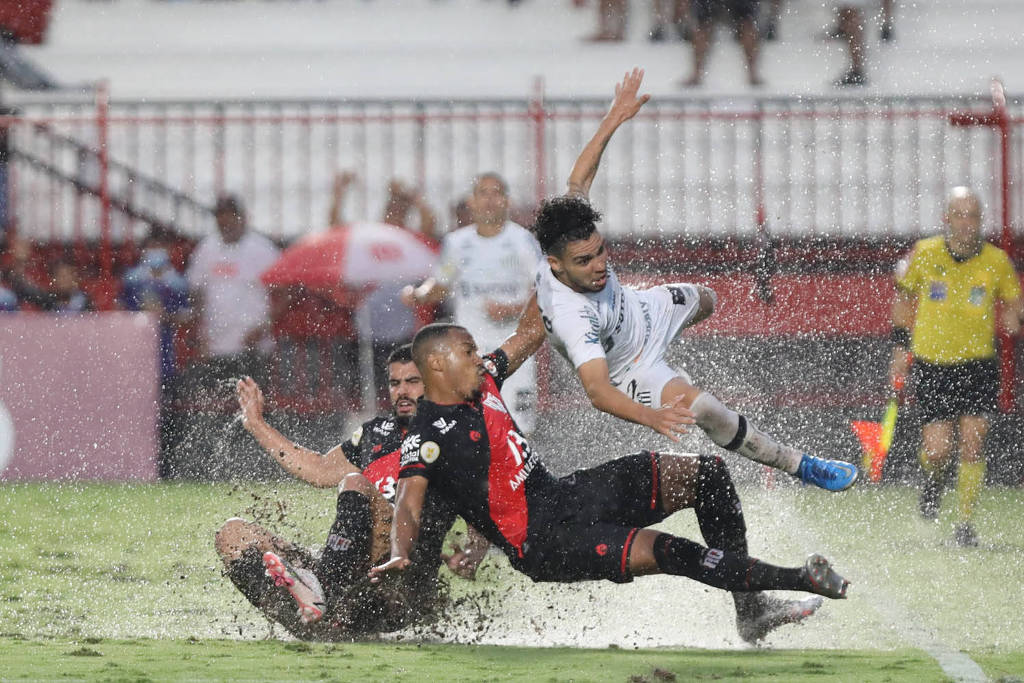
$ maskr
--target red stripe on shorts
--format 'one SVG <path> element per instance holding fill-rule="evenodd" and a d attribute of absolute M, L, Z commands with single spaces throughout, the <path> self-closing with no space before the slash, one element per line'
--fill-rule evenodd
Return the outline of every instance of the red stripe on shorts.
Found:
<path fill-rule="evenodd" d="M 633 527 L 630 531 L 624 544 L 621 560 L 620 571 L 623 576 L 627 576 L 627 568 L 629 553 L 631 546 L 638 529 Z"/>

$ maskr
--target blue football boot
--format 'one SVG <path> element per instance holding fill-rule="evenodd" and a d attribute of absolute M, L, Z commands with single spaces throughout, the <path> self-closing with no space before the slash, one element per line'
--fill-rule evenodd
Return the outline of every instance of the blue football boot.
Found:
<path fill-rule="evenodd" d="M 854 465 L 843 461 L 833 460 L 828 460 L 804 454 L 799 465 L 796 475 L 801 481 L 814 485 L 829 491 L 836 492 L 851 488 L 858 478 L 858 468 Z"/>

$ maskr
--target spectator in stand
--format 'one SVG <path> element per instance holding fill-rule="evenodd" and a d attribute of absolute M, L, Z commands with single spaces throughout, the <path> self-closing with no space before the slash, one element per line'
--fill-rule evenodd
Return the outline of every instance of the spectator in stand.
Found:
<path fill-rule="evenodd" d="M 52 262 L 47 269 L 48 282 L 46 287 L 37 286 L 27 275 L 27 268 L 31 255 L 31 243 L 23 239 L 15 239 L 11 248 L 12 261 L 6 278 L 10 288 L 20 302 L 27 303 L 44 311 L 63 313 L 78 313 L 95 310 L 92 300 L 80 287 L 77 269 L 71 261 L 62 257 Z"/>
<path fill-rule="evenodd" d="M 262 357 L 268 348 L 271 319 L 268 292 L 259 277 L 279 257 L 279 250 L 268 238 L 247 228 L 246 214 L 242 202 L 234 195 L 222 195 L 216 200 L 215 215 L 218 230 L 201 241 L 193 252 L 186 274 L 195 318 L 198 324 L 199 356 L 205 363 L 204 371 L 209 376 L 196 378 L 200 382 L 248 376 L 262 378 L 265 363 Z"/>
<path fill-rule="evenodd" d="M 598 27 L 596 32 L 584 39 L 593 42 L 618 42 L 624 40 L 628 21 L 628 0 L 597 0 Z M 575 0 L 578 6 L 585 3 L 580 0 Z"/>
<path fill-rule="evenodd" d="M 654 0 L 652 9 L 653 21 L 648 36 L 651 42 L 660 42 L 671 39 L 671 33 L 675 31 L 681 39 L 689 40 L 693 37 L 689 27 L 689 0 Z"/>
<path fill-rule="evenodd" d="M 868 83 L 865 66 L 866 56 L 866 40 L 865 26 L 869 11 L 876 3 L 872 0 L 842 0 L 837 7 L 837 23 L 827 34 L 828 38 L 845 39 L 847 43 L 850 57 L 850 65 L 847 71 L 834 82 L 837 87 L 862 86 Z M 881 21 L 880 38 L 887 43 L 893 39 L 893 27 L 894 5 L 893 0 L 881 0 Z"/>
<path fill-rule="evenodd" d="M 155 228 L 147 240 L 137 265 L 124 274 L 120 300 L 125 310 L 150 312 L 159 319 L 161 374 L 162 388 L 166 391 L 175 373 L 176 365 L 174 338 L 176 327 L 189 321 L 191 317 L 188 280 L 173 267 L 167 243 L 170 236 L 163 229 Z"/>
<path fill-rule="evenodd" d="M 755 87 L 763 84 L 758 69 L 759 35 L 756 23 L 758 12 L 758 0 L 691 0 L 691 8 L 694 14 L 695 28 L 692 39 L 694 60 L 692 75 L 683 83 L 687 87 L 696 87 L 702 85 L 708 53 L 714 28 L 714 21 L 718 15 L 724 12 L 728 13 L 738 26 L 740 40 L 746 60 L 748 83 Z"/>
<path fill-rule="evenodd" d="M 362 303 L 363 315 L 356 318 L 368 319 L 373 349 L 373 367 L 382 367 L 387 358 L 395 348 L 410 341 L 419 324 L 416 314 L 401 302 L 401 285 L 377 288 Z M 439 237 L 436 215 L 420 194 L 397 179 L 392 179 L 389 184 L 388 196 L 382 215 L 381 221 L 413 232 L 412 213 L 416 213 L 419 232 L 435 243 Z M 353 172 L 347 171 L 338 174 L 335 179 L 329 220 L 332 226 L 342 224 L 344 202 L 348 191 L 357 179 Z M 379 406 L 385 405 L 387 400 L 386 377 L 378 376 L 375 381 Z"/>

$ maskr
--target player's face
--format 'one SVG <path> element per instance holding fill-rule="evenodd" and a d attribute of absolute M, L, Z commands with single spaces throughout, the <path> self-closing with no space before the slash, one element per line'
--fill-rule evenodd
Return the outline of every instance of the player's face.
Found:
<path fill-rule="evenodd" d="M 549 263 L 557 278 L 576 292 L 600 292 L 607 283 L 608 269 L 608 253 L 604 239 L 596 230 L 588 239 L 569 241 L 560 257 L 548 255 Z"/>
<path fill-rule="evenodd" d="M 503 223 L 507 217 L 508 205 L 508 199 L 501 184 L 496 178 L 484 177 L 479 180 L 474 189 L 471 204 L 474 220 L 478 224 L 492 224 Z"/>
<path fill-rule="evenodd" d="M 946 214 L 946 219 L 949 229 L 949 246 L 958 254 L 970 254 L 976 251 L 980 239 L 981 207 L 976 198 L 972 196 L 956 197 L 949 203 Z"/>
<path fill-rule="evenodd" d="M 482 383 L 486 372 L 475 342 L 470 334 L 463 330 L 454 330 L 450 333 L 448 349 L 447 370 L 444 377 L 454 392 L 461 400 L 466 401 L 474 400 L 480 397 Z"/>
<path fill-rule="evenodd" d="M 395 414 L 399 417 L 410 417 L 416 413 L 418 399 L 424 394 L 424 388 L 421 376 L 419 371 L 414 363 L 395 362 L 390 364 L 388 369 L 389 377 L 389 396 Z"/>

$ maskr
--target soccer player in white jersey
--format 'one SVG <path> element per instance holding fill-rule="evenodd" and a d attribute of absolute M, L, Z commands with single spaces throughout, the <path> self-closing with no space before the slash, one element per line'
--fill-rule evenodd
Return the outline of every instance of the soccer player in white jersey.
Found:
<path fill-rule="evenodd" d="M 403 292 L 403 300 L 410 305 L 438 302 L 449 297 L 453 304 L 453 316 L 456 323 L 469 330 L 484 348 L 496 348 L 515 332 L 518 318 L 531 294 L 541 252 L 536 240 L 528 230 L 508 219 L 508 186 L 497 173 L 484 173 L 476 178 L 470 203 L 474 224 L 453 231 L 444 237 L 439 267 L 436 274 L 417 287 L 407 287 Z M 536 361 L 531 357 L 504 384 L 501 392 L 519 428 L 526 433 L 532 432 L 536 422 Z"/>
<path fill-rule="evenodd" d="M 650 96 L 637 96 L 644 72 L 636 68 L 618 85 L 612 106 L 571 170 L 568 194 L 545 201 L 538 212 L 535 233 L 547 260 L 538 268 L 536 301 L 551 344 L 573 364 L 593 405 L 601 411 L 649 427 L 675 440 L 694 421 L 715 443 L 755 461 L 783 470 L 804 481 L 835 492 L 851 487 L 857 478 L 857 468 L 845 462 L 816 458 L 775 440 L 709 393 L 693 385 L 687 373 L 671 368 L 664 359 L 666 349 L 683 328 L 696 324 L 712 314 L 717 299 L 712 289 L 694 284 L 670 284 L 642 290 L 621 286 L 611 266 L 605 242 L 595 226 L 602 216 L 590 206 L 588 195 L 603 151 L 617 128 L 637 113 Z"/>

